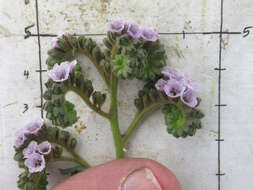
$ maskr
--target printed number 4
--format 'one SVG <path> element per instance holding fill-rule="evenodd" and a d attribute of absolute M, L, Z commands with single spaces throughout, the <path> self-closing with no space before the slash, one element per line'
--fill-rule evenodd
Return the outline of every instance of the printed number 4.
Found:
<path fill-rule="evenodd" d="M 248 36 L 250 33 L 250 29 L 253 29 L 253 26 L 247 26 L 249 27 L 245 27 L 243 31 L 244 36 L 243 34 L 243 36 L 244 38 Z"/>

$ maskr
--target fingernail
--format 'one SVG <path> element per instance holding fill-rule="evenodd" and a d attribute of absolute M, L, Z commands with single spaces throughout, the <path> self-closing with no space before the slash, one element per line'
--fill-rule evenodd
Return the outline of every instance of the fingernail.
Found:
<path fill-rule="evenodd" d="M 158 181 L 151 170 L 147 168 L 143 168 L 135 171 L 126 177 L 127 178 L 123 180 L 123 182 L 120 187 L 119 190 L 162 190 L 162 189 Z"/>

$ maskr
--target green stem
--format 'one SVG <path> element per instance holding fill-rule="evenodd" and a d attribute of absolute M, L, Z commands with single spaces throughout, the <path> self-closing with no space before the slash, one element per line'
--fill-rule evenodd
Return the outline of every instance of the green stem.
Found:
<path fill-rule="evenodd" d="M 59 145 L 60 145 L 60 146 L 65 148 L 66 151 L 70 153 L 73 157 L 74 158 L 69 158 L 62 156 L 60 157 L 64 159 L 66 159 L 61 161 L 72 161 L 78 163 L 83 166 L 87 168 L 89 168 L 92 166 L 78 154 L 75 151 L 64 146 L 64 144 L 57 142 L 52 142 Z"/>
<path fill-rule="evenodd" d="M 111 114 L 110 121 L 113 137 L 115 146 L 116 156 L 118 158 L 123 158 L 124 156 L 124 152 L 123 150 L 124 146 L 120 132 L 118 118 L 118 113 L 117 96 L 117 91 L 118 81 L 116 77 L 112 77 L 111 83 L 112 81 L 111 88 L 111 103 L 110 112 Z"/>
<path fill-rule="evenodd" d="M 84 95 L 80 89 L 74 87 L 70 87 L 69 90 L 74 92 L 80 96 L 83 100 L 90 108 L 91 109 L 96 112 L 100 115 L 108 119 L 109 119 L 110 115 L 94 105 L 87 96 Z"/>
<path fill-rule="evenodd" d="M 87 168 L 91 168 L 90 164 L 88 164 L 88 162 L 84 160 L 81 156 L 74 151 L 70 151 L 70 152 L 74 158 L 74 160 L 80 164 L 81 165 Z"/>
<path fill-rule="evenodd" d="M 125 144 L 131 135 L 142 119 L 151 112 L 161 107 L 162 105 L 167 104 L 170 102 L 167 100 L 161 100 L 163 101 L 153 103 L 148 106 L 142 110 L 137 112 L 134 118 L 129 126 L 127 130 L 123 136 L 123 143 Z"/>

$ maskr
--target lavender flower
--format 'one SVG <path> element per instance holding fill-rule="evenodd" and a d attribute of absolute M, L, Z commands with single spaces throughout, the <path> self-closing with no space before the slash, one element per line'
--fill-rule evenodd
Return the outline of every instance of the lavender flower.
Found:
<path fill-rule="evenodd" d="M 108 25 L 109 32 L 110 30 L 111 32 L 121 34 L 125 27 L 125 22 L 121 21 L 123 20 L 118 20 L 116 21 L 115 21 L 112 23 Z"/>
<path fill-rule="evenodd" d="M 70 71 L 71 73 L 71 67 L 73 71 L 73 66 L 70 66 L 72 65 L 68 63 L 70 62 L 62 62 L 60 65 L 56 64 L 54 65 L 53 69 L 51 69 L 48 73 L 49 79 L 50 77 L 53 81 L 57 82 L 61 82 L 67 80 L 69 76 Z"/>
<path fill-rule="evenodd" d="M 196 106 L 198 102 L 197 99 L 197 97 L 194 91 L 189 89 L 185 91 L 181 96 L 181 98 L 180 96 L 182 102 L 190 107 L 192 107 L 192 108 Z"/>
<path fill-rule="evenodd" d="M 198 88 L 196 84 L 186 75 L 184 75 L 183 79 L 182 77 L 183 83 L 186 87 L 186 90 L 189 89 L 193 91 L 197 91 L 197 87 Z"/>
<path fill-rule="evenodd" d="M 155 86 L 158 91 L 164 91 L 164 88 L 167 83 L 167 81 L 163 79 L 159 79 L 155 85 Z"/>
<path fill-rule="evenodd" d="M 142 29 L 141 37 L 142 37 L 144 41 L 150 41 L 155 42 L 158 38 L 158 34 L 151 29 Z"/>
<path fill-rule="evenodd" d="M 179 81 L 183 79 L 183 77 L 179 74 L 177 70 L 169 67 L 164 67 L 162 71 L 161 72 L 164 76 L 165 77 L 169 79 L 169 80 L 173 79 Z"/>
<path fill-rule="evenodd" d="M 27 147 L 27 149 L 26 147 L 23 151 L 24 158 L 29 158 L 30 156 L 38 151 L 38 145 L 36 141 L 31 141 Z"/>
<path fill-rule="evenodd" d="M 185 89 L 185 87 L 178 81 L 174 80 L 170 80 L 164 87 L 164 91 L 168 97 L 175 98 L 180 97 L 184 91 Z"/>
<path fill-rule="evenodd" d="M 18 130 L 16 133 L 16 137 L 15 146 L 18 148 L 22 146 L 26 140 L 27 138 L 25 135 L 25 131 L 22 129 Z"/>
<path fill-rule="evenodd" d="M 24 163 L 27 168 L 28 168 L 30 173 L 32 173 L 41 172 L 45 167 L 45 161 L 44 156 L 37 153 L 33 153 L 35 154 L 31 154 L 28 159 L 26 159 Z"/>
<path fill-rule="evenodd" d="M 38 145 L 38 152 L 43 155 L 48 155 L 51 151 L 51 144 L 47 141 L 45 141 L 41 143 Z"/>
<path fill-rule="evenodd" d="M 44 123 L 44 120 L 40 119 L 36 121 L 31 123 L 27 124 L 24 129 L 25 133 L 25 135 L 37 135 L 40 130 L 41 130 Z"/>
<path fill-rule="evenodd" d="M 127 34 L 131 36 L 132 38 L 137 39 L 140 37 L 142 31 L 141 30 L 139 26 L 140 25 L 134 24 L 128 24 Z"/>

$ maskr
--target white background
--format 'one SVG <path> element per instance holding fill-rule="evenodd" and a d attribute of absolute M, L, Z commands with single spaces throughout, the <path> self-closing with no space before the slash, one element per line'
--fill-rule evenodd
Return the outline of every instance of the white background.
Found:
<path fill-rule="evenodd" d="M 217 103 L 218 72 L 213 69 L 218 66 L 219 35 L 213 35 L 187 35 L 184 41 L 181 35 L 162 36 L 161 40 L 165 45 L 169 59 L 168 63 L 190 75 L 199 85 L 199 95 L 202 99 L 201 108 L 206 116 L 203 122 L 204 128 L 198 131 L 195 137 L 184 139 L 177 139 L 166 133 L 166 128 L 161 112 L 156 112 L 146 120 L 131 138 L 131 143 L 126 147 L 128 157 L 147 157 L 161 162 L 173 171 L 180 180 L 183 190 L 217 190 L 217 145 L 217 107 L 213 106 Z M 14 153 L 13 144 L 15 131 L 27 123 L 40 117 L 40 110 L 35 106 L 40 104 L 39 73 L 35 72 L 39 67 L 37 38 L 33 37 L 24 40 L 24 27 L 35 23 L 35 4 L 33 0 L 26 6 L 22 0 L 0 0 L 0 124 L 0 185 L 2 190 L 17 189 L 16 185 L 17 175 L 21 172 L 16 163 L 12 158 Z M 104 33 L 107 29 L 106 24 L 118 18 L 122 18 L 136 22 L 146 27 L 151 27 L 160 32 L 192 32 L 219 31 L 220 23 L 220 0 L 131 0 L 127 1 L 121 0 L 67 0 L 63 1 L 59 0 L 39 0 L 40 28 L 40 33 L 47 33 L 60 34 L 66 31 L 78 33 Z M 253 95 L 253 32 L 246 39 L 239 35 L 223 35 L 222 52 L 222 64 L 227 70 L 222 73 L 221 101 L 229 106 L 221 108 L 221 135 L 225 140 L 221 145 L 221 169 L 226 175 L 221 178 L 221 190 L 253 190 L 253 125 L 253 119 L 252 115 L 253 107 L 252 99 Z M 78 114 L 81 118 L 78 124 L 82 121 L 87 127 L 80 135 L 73 129 L 69 129 L 79 141 L 78 150 L 93 166 L 114 159 L 114 149 L 108 122 L 94 113 L 74 94 L 68 95 L 77 105 Z M 224 31 L 241 32 L 245 26 L 253 26 L 253 3 L 249 0 L 224 0 Z M 142 83 L 135 81 L 122 81 L 119 94 L 121 130 L 124 131 L 134 114 L 133 99 Z M 86 75 L 90 78 L 94 79 L 97 89 L 104 89 L 102 80 L 97 77 L 94 68 L 83 58 Z M 45 61 L 47 57 L 46 51 L 50 48 L 51 38 L 41 38 L 43 68 L 46 69 Z M 63 179 L 59 176 L 56 165 L 50 171 L 50 184 L 56 183 Z M 24 70 L 29 70 L 30 74 L 27 80 L 23 75 Z M 29 110 L 23 114 L 25 103 L 29 105 Z M 104 37 L 94 37 L 99 43 Z M 46 82 L 46 76 L 44 72 L 42 81 Z M 32 33 L 36 33 L 36 27 L 31 29 Z"/>

